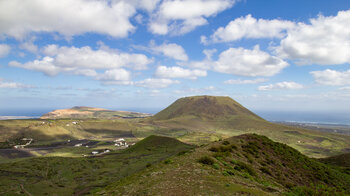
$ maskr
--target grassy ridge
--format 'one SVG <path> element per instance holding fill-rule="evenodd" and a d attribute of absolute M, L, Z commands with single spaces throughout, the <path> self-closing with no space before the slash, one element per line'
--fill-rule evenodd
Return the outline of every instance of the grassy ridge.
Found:
<path fill-rule="evenodd" d="M 318 161 L 307 157 L 296 150 L 283 144 L 274 142 L 266 137 L 257 135 L 244 135 L 233 137 L 223 141 L 216 142 L 206 146 L 196 148 L 194 152 L 189 152 L 169 159 L 131 176 L 122 179 L 104 188 L 94 190 L 92 195 L 204 195 L 279 195 L 283 194 L 294 195 L 342 195 L 350 193 L 350 176 L 340 170 L 335 169 L 324 164 Z"/>

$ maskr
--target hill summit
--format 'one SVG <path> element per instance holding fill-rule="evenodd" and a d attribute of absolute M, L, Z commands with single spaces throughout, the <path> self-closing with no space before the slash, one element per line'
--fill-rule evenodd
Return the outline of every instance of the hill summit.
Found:
<path fill-rule="evenodd" d="M 249 118 L 263 120 L 263 119 L 247 109 L 231 98 L 224 96 L 195 96 L 191 97 L 187 97 L 181 98 L 176 101 L 165 109 L 161 111 L 151 118 L 155 120 L 167 120 L 186 117 L 193 117 L 198 118 L 202 120 L 218 120 L 231 119 L 234 117 L 240 117 L 244 116 Z"/>

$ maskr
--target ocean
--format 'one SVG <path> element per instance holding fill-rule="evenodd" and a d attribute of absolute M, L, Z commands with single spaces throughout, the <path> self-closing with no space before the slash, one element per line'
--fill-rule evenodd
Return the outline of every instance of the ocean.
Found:
<path fill-rule="evenodd" d="M 350 125 L 350 112 L 307 112 L 285 111 L 254 111 L 256 114 L 269 121 L 277 121 L 292 122 L 309 123 L 330 124 L 335 124 Z"/>

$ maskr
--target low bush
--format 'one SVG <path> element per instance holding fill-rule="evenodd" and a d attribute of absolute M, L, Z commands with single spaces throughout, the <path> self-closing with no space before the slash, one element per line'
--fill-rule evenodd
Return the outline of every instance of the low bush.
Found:
<path fill-rule="evenodd" d="M 198 158 L 198 162 L 204 164 L 209 165 L 213 165 L 215 163 L 214 159 L 211 159 L 213 158 L 206 156 L 201 157 L 199 160 Z"/>

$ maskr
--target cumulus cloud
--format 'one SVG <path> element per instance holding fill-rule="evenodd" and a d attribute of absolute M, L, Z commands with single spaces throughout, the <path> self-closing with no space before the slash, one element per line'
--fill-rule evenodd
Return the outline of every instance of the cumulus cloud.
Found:
<path fill-rule="evenodd" d="M 232 21 L 225 27 L 221 27 L 216 30 L 213 35 L 210 36 L 210 42 L 227 42 L 239 40 L 245 38 L 281 38 L 286 35 L 286 30 L 293 28 L 296 25 L 292 21 L 281 20 L 273 19 L 275 20 L 256 19 L 249 15 L 245 17 L 241 17 L 236 19 Z M 201 37 L 201 42 L 204 43 L 208 42 L 208 39 L 204 36 Z"/>
<path fill-rule="evenodd" d="M 182 46 L 178 45 L 174 43 L 164 43 L 160 45 L 157 45 L 153 42 L 151 42 L 149 49 L 154 52 L 163 54 L 165 56 L 172 58 L 176 60 L 187 61 L 188 59 L 188 57 L 185 51 Z"/>
<path fill-rule="evenodd" d="M 301 89 L 305 87 L 301 84 L 293 82 L 280 82 L 278 83 L 272 84 L 261 86 L 258 87 L 258 90 L 261 91 L 275 90 L 286 89 Z"/>
<path fill-rule="evenodd" d="M 131 76 L 130 72 L 124 69 L 110 69 L 112 70 L 107 70 L 102 74 L 98 74 L 96 77 L 97 80 L 107 81 L 111 82 L 116 81 L 125 81 L 123 82 L 129 81 L 131 80 Z"/>
<path fill-rule="evenodd" d="M 34 60 L 23 64 L 15 61 L 9 63 L 10 66 L 20 67 L 26 69 L 38 71 L 45 73 L 47 75 L 52 76 L 56 75 L 61 72 L 66 72 L 75 74 L 79 74 L 88 76 L 92 76 L 96 75 L 94 70 L 99 69 L 115 69 L 123 67 L 131 68 L 137 70 L 141 70 L 146 69 L 148 64 L 152 62 L 152 59 L 150 59 L 146 56 L 142 54 L 132 54 L 102 49 L 94 50 L 87 46 L 79 48 L 73 47 L 60 47 L 56 45 L 50 45 L 44 48 L 43 53 L 47 55 L 41 59 Z"/>
<path fill-rule="evenodd" d="M 264 78 L 256 78 L 258 79 L 248 80 L 243 80 L 239 79 L 233 80 L 234 79 L 230 80 L 224 81 L 225 84 L 255 84 L 265 82 L 268 80 Z"/>
<path fill-rule="evenodd" d="M 224 51 L 219 55 L 219 59 L 213 63 L 213 70 L 218 72 L 236 75 L 245 76 L 272 76 L 280 72 L 284 68 L 289 64 L 278 57 L 272 56 L 265 52 L 260 50 L 259 46 L 255 46 L 253 50 L 246 49 L 242 48 L 229 48 L 228 50 Z"/>
<path fill-rule="evenodd" d="M 49 1 L 43 0 L 33 0 L 29 1 L 15 0 L 2 0 L 0 3 L 0 34 L 22 39 L 32 32 L 56 32 L 67 37 L 78 35 L 88 32 L 91 32 L 109 35 L 113 37 L 125 37 L 136 28 L 130 23 L 129 18 L 133 16 L 136 12 L 135 7 L 125 1 L 112 1 L 90 0 L 74 0 L 74 3 L 70 0 Z M 152 9 L 151 7 L 145 9 Z"/>
<path fill-rule="evenodd" d="M 310 24 L 298 23 L 297 27 L 288 30 L 288 34 L 285 38 L 281 40 L 280 45 L 276 50 L 279 55 L 283 58 L 286 58 L 298 61 L 298 64 L 311 64 L 328 65 L 348 63 L 350 62 L 350 10 L 345 11 L 341 11 L 335 16 L 326 17 L 321 15 L 317 18 L 311 19 Z"/>
<path fill-rule="evenodd" d="M 114 0 L 114 2 L 117 2 L 122 1 L 129 4 L 138 9 L 144 10 L 150 13 L 155 9 L 161 0 Z"/>
<path fill-rule="evenodd" d="M 9 45 L 5 44 L 0 44 L 0 58 L 6 57 L 9 53 L 11 49 L 11 47 Z"/>
<path fill-rule="evenodd" d="M 38 49 L 38 46 L 34 44 L 34 42 L 36 38 L 34 37 L 31 38 L 31 39 L 19 45 L 19 48 L 22 49 L 26 50 L 32 53 L 37 53 Z"/>
<path fill-rule="evenodd" d="M 135 85 L 140 87 L 151 88 L 165 88 L 171 85 L 175 84 L 179 84 L 180 82 L 176 80 L 167 79 L 161 78 L 147 78 L 147 79 L 140 81 L 135 82 Z"/>
<path fill-rule="evenodd" d="M 11 82 L 7 82 L 0 78 L 0 88 L 16 89 L 29 88 L 33 88 L 33 86 L 27 85 L 21 83 Z"/>
<path fill-rule="evenodd" d="M 344 71 L 339 71 L 328 69 L 321 71 L 316 71 L 310 72 L 316 82 L 320 84 L 327 85 L 335 86 L 340 85 L 349 85 L 350 83 L 350 70 Z"/>
<path fill-rule="evenodd" d="M 172 67 L 161 66 L 157 67 L 155 74 L 156 77 L 163 78 L 180 78 L 197 79 L 197 77 L 204 77 L 208 74 L 207 73 L 205 70 L 201 70 L 195 69 L 194 70 L 186 69 L 179 67 Z"/>
<path fill-rule="evenodd" d="M 164 0 L 159 6 L 157 12 L 153 13 L 152 18 L 149 25 L 149 29 L 152 33 L 164 35 L 169 33 L 174 34 L 184 34 L 189 32 L 193 30 L 197 27 L 202 25 L 207 24 L 206 18 L 214 16 L 220 12 L 229 8 L 232 7 L 236 0 Z"/>

